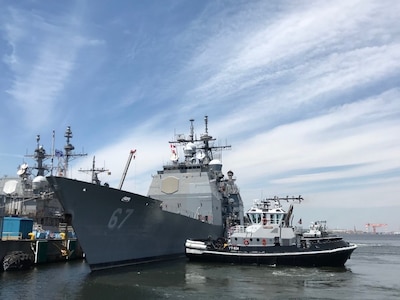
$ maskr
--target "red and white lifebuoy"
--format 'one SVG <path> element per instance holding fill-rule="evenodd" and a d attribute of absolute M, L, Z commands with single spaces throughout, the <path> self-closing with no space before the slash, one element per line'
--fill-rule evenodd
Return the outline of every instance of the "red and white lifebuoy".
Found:
<path fill-rule="evenodd" d="M 266 239 L 262 239 L 262 245 L 265 246 L 266 246 L 267 242 L 267 240 Z"/>
<path fill-rule="evenodd" d="M 245 246 L 249 245 L 249 241 L 248 240 L 244 240 L 244 245 L 247 245 Z"/>

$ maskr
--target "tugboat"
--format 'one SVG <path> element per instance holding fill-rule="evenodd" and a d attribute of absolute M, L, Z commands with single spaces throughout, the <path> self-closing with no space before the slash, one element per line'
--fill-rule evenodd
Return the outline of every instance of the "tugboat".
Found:
<path fill-rule="evenodd" d="M 246 214 L 248 225 L 235 225 L 228 230 L 227 237 L 221 237 L 217 239 L 187 239 L 185 245 L 186 255 L 190 261 L 207 261 L 246 264 L 262 264 L 278 266 L 284 265 L 289 266 L 320 267 L 326 266 L 331 267 L 343 267 L 357 246 L 344 241 L 342 237 L 330 234 L 326 231 L 326 221 L 313 222 L 308 231 L 304 232 L 292 225 L 293 203 L 286 212 L 280 202 L 287 201 L 300 202 L 304 199 L 300 196 L 298 197 L 274 198 L 262 200 L 256 200 Z"/>

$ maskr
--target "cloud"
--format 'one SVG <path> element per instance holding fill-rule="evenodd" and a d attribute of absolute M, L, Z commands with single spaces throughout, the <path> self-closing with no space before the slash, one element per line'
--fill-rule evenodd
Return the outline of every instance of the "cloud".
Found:
<path fill-rule="evenodd" d="M 394 89 L 377 96 L 333 108 L 324 114 L 311 118 L 283 125 L 250 137 L 237 145 L 240 150 L 227 153 L 223 160 L 235 166 L 236 173 L 247 174 L 241 180 L 248 190 L 252 187 L 256 191 L 262 189 L 287 190 L 299 189 L 298 193 L 305 191 L 312 193 L 318 192 L 322 189 L 334 189 L 342 185 L 344 181 L 347 186 L 353 185 L 358 187 L 364 182 L 365 187 L 373 183 L 375 188 L 400 176 L 400 162 L 396 159 L 400 144 L 395 137 L 400 130 L 400 107 L 397 100 L 400 94 L 398 89 Z M 371 203 L 366 200 L 365 205 Z"/>
<path fill-rule="evenodd" d="M 83 38 L 79 32 L 79 26 L 76 22 L 75 16 L 66 14 L 58 18 L 44 17 L 33 11 L 8 7 L 9 16 L 4 14 L 4 37 L 10 46 L 10 53 L 5 55 L 4 59 L 12 73 L 12 84 L 7 90 L 10 102 L 22 115 L 27 124 L 34 128 L 39 129 L 49 122 L 48 118 L 39 116 L 43 115 L 50 116 L 56 113 L 57 105 L 63 98 L 61 94 L 65 89 L 76 66 L 78 52 L 84 45 L 98 45 L 104 42 L 100 40 Z"/>
<path fill-rule="evenodd" d="M 233 13 L 228 10 L 217 11 L 218 3 L 213 7 L 211 21 L 209 15 L 205 13 L 195 20 L 179 38 L 184 42 L 191 36 L 196 36 L 191 56 L 177 81 L 184 82 L 187 88 L 183 97 L 192 100 L 184 103 L 185 111 L 200 110 L 217 102 L 220 109 L 229 107 L 231 118 L 228 124 L 237 124 L 240 130 L 255 130 L 251 126 L 260 126 L 260 122 L 251 122 L 251 120 L 262 120 L 264 126 L 272 126 L 282 119 L 305 117 L 322 106 L 357 101 L 358 93 L 368 88 L 382 88 L 398 74 L 400 46 L 398 35 L 392 34 L 387 30 L 395 20 L 395 14 L 391 13 L 387 16 L 387 6 L 372 3 L 349 3 L 343 1 L 333 4 L 317 2 L 312 4 L 304 2 L 297 6 L 283 5 L 278 13 L 265 18 L 266 6 L 262 2 L 250 5 Z M 195 73 L 196 79 L 193 83 L 188 81 Z M 248 126 L 240 126 L 240 122 L 246 123 Z M 223 19 L 226 26 L 220 26 Z M 212 25 L 205 27 L 206 22 Z"/>

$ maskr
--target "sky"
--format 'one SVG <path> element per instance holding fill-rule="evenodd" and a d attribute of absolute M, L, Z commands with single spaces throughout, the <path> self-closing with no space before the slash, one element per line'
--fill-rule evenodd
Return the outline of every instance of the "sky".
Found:
<path fill-rule="evenodd" d="M 88 154 L 70 161 L 69 177 L 90 181 L 90 175 L 78 170 L 91 168 L 94 156 L 98 167 L 110 170 L 111 175 L 99 174 L 100 179 L 114 187 L 118 186 L 131 149 L 137 150 L 124 183 L 124 189 L 146 195 L 152 175 L 169 162 L 170 150 L 169 143 L 177 133 L 189 134 L 191 118 L 197 135 L 204 132 L 204 116 L 208 115 L 208 131 L 219 143 L 233 146 L 222 154 L 223 172 L 233 171 L 247 210 L 255 199 L 277 196 L 303 195 L 304 201 L 294 207 L 295 218 L 302 218 L 304 224 L 317 220 L 327 220 L 329 227 L 364 230 L 367 223 L 388 224 L 377 231 L 400 231 L 400 26 L 400 0 L 275 1 L 219 0 L 189 1 L 179 0 L 123 1 L 74 0 L 66 1 L 22 1 L 0 0 L 0 177 L 14 177 L 21 163 L 35 164 L 29 156 L 37 147 L 36 136 L 40 134 L 40 142 L 49 154 L 53 148 L 62 149 L 65 144 L 64 131 L 70 125 L 76 154 Z"/>

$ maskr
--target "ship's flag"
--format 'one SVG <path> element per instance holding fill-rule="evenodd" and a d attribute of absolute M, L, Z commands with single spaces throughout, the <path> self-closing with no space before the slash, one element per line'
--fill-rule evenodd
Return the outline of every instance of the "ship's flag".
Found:
<path fill-rule="evenodd" d="M 172 144 L 170 144 L 170 148 L 172 153 L 171 156 L 171 161 L 176 162 L 178 161 L 178 154 L 177 156 L 176 146 Z"/>
<path fill-rule="evenodd" d="M 56 148 L 55 152 L 55 156 L 58 157 L 63 157 L 63 151 L 61 150 L 57 150 Z"/>

